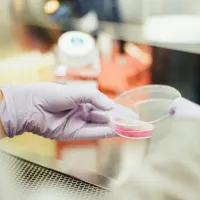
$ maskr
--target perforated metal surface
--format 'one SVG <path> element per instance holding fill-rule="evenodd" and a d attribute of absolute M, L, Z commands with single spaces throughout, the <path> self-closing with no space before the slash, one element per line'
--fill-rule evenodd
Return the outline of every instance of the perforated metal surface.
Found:
<path fill-rule="evenodd" d="M 19 194 L 25 196 L 29 195 L 38 194 L 44 191 L 49 189 L 53 192 L 52 190 L 58 190 L 66 195 L 66 197 L 70 196 L 76 199 L 88 199 L 86 200 L 95 199 L 100 199 L 108 192 L 103 189 L 88 183 L 82 181 L 70 176 L 58 172 L 50 169 L 48 169 L 38 165 L 19 158 L 6 153 L 0 151 L 0 156 L 3 160 L 4 166 L 3 165 L 4 170 L 10 174 L 9 178 L 12 182 L 16 183 L 15 185 L 16 189 L 21 193 Z"/>

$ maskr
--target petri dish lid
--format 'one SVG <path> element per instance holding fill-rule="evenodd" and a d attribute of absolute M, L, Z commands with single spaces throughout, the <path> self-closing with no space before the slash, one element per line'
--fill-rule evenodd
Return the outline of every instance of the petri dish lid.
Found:
<path fill-rule="evenodd" d="M 174 100 L 181 97 L 181 96 L 180 92 L 176 90 L 176 89 L 169 86 L 161 85 L 147 85 L 149 86 L 144 86 L 136 88 L 133 89 L 125 92 L 118 96 L 115 100 L 115 102 L 126 107 L 127 108 L 129 108 L 134 111 L 140 116 L 140 120 L 141 120 L 147 123 L 154 124 L 165 119 L 165 118 L 169 117 L 169 107 L 173 101 Z"/>

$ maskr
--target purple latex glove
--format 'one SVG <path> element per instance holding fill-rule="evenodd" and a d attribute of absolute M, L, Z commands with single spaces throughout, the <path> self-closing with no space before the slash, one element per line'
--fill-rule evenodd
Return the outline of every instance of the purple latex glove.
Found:
<path fill-rule="evenodd" d="M 4 97 L 0 107 L 0 115 L 3 126 L 8 136 L 13 137 L 21 134 L 25 132 L 31 132 L 42 136 L 48 138 L 59 140 L 92 139 L 99 138 L 114 137 L 115 135 L 112 130 L 108 125 L 105 111 L 112 110 L 114 106 L 113 101 L 108 98 L 97 90 L 87 90 L 83 88 L 76 88 L 69 86 L 51 83 L 36 83 L 38 84 L 22 85 L 9 85 L 2 88 L 2 90 Z"/>
<path fill-rule="evenodd" d="M 184 98 L 179 98 L 175 100 L 174 100 L 172 104 L 170 105 L 169 112 L 170 114 L 176 117 L 189 117 L 200 118 L 200 106 Z"/>

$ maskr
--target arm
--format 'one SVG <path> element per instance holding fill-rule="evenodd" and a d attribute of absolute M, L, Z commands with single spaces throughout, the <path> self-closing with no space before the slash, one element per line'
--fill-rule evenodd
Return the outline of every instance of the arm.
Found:
<path fill-rule="evenodd" d="M 200 137 L 199 132 L 200 128 L 199 119 L 194 119 L 177 119 L 172 122 L 170 132 L 166 131 L 166 134 L 160 135 L 154 135 L 149 142 L 148 150 L 143 162 L 139 169 L 135 172 L 131 172 L 127 181 L 123 183 L 120 187 L 115 189 L 106 200 L 119 200 L 123 199 L 130 200 L 168 200 L 200 200 L 200 194 L 199 190 L 200 180 L 200 153 L 199 149 L 200 143 Z"/>
<path fill-rule="evenodd" d="M 0 140 L 6 137 L 6 133 L 2 125 L 1 119 L 0 121 Z M 3 99 L 3 94 L 1 90 L 0 91 L 0 105 Z M 0 112 L 0 114 L 1 114 L 1 113 Z"/>
<path fill-rule="evenodd" d="M 136 172 L 130 172 L 129 178 L 106 199 L 107 200 L 116 200 L 124 198 L 122 196 L 126 195 L 126 200 L 131 200 L 135 199 L 140 200 L 153 200 L 157 199 L 162 200 L 179 200 L 177 199 L 186 200 L 199 200 L 200 198 L 199 188 L 200 184 L 200 153 L 199 149 L 200 143 L 200 136 L 199 132 L 200 128 L 200 106 L 193 103 L 183 98 L 175 100 L 171 105 L 169 111 L 174 117 L 169 118 L 158 125 L 153 136 L 149 141 L 148 150 L 142 164 Z"/>

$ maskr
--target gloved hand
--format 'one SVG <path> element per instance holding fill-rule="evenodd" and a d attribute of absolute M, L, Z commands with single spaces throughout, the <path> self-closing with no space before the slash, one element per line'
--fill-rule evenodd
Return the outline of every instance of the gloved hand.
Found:
<path fill-rule="evenodd" d="M 92 91 L 81 88 L 77 88 L 51 83 L 36 83 L 38 84 L 22 85 L 9 85 L 2 88 L 2 90 L 4 97 L 0 107 L 0 115 L 3 126 L 8 136 L 13 137 L 21 134 L 25 132 L 31 132 L 42 136 L 48 138 L 59 140 L 92 139 L 110 137 L 114 137 L 115 135 L 110 127 L 108 126 L 105 111 L 113 109 L 114 105 L 113 101 L 108 98 L 97 90 Z"/>
<path fill-rule="evenodd" d="M 179 98 L 175 100 L 174 100 L 170 106 L 169 111 L 170 114 L 176 117 L 191 117 L 200 118 L 200 106 L 184 98 Z"/>

